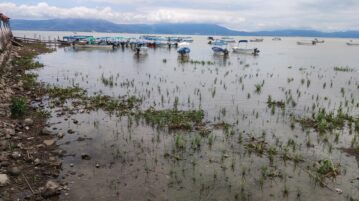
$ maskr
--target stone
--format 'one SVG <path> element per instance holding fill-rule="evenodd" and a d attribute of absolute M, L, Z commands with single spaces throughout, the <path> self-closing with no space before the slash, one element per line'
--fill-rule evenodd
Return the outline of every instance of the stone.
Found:
<path fill-rule="evenodd" d="M 100 168 L 100 164 L 98 163 L 96 163 L 96 168 Z"/>
<path fill-rule="evenodd" d="M 14 129 L 9 128 L 5 129 L 5 134 L 9 135 L 13 136 L 11 135 L 15 135 L 15 129 Z"/>
<path fill-rule="evenodd" d="M 26 118 L 24 121 L 24 125 L 27 126 L 31 126 L 35 123 L 34 122 L 31 118 Z"/>
<path fill-rule="evenodd" d="M 55 181 L 49 180 L 46 184 L 44 189 L 42 190 L 41 195 L 44 198 L 49 198 L 60 194 L 59 187 L 60 189 L 59 183 L 58 185 Z"/>
<path fill-rule="evenodd" d="M 84 153 L 82 153 L 81 156 L 82 159 L 85 160 L 90 160 L 91 158 L 88 154 Z"/>
<path fill-rule="evenodd" d="M 17 151 L 14 151 L 13 153 L 12 151 L 11 158 L 15 159 L 19 159 L 21 157 L 21 153 Z"/>
<path fill-rule="evenodd" d="M 46 146 L 50 146 L 54 145 L 55 141 L 51 139 L 49 140 L 44 140 L 43 142 Z"/>
<path fill-rule="evenodd" d="M 36 165 L 40 165 L 41 163 L 40 159 L 38 158 L 37 157 L 34 161 L 35 166 Z"/>
<path fill-rule="evenodd" d="M 46 128 L 46 127 L 42 129 L 41 134 L 44 135 L 53 135 L 54 134 L 53 131 L 48 128 Z"/>
<path fill-rule="evenodd" d="M 67 132 L 70 134 L 74 134 L 76 132 L 74 131 L 71 129 L 70 128 Z"/>
<path fill-rule="evenodd" d="M 64 133 L 59 133 L 58 132 L 57 137 L 61 139 L 62 138 L 64 137 Z"/>
<path fill-rule="evenodd" d="M 0 174 L 0 186 L 2 187 L 8 185 L 10 182 L 9 177 L 5 174 Z"/>
<path fill-rule="evenodd" d="M 13 176 L 17 176 L 20 175 L 21 171 L 19 167 L 13 166 L 14 167 L 9 167 L 8 169 L 8 173 Z"/>

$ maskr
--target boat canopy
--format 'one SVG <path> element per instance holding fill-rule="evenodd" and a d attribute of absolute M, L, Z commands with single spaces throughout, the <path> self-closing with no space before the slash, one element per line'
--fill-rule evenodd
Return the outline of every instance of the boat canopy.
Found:
<path fill-rule="evenodd" d="M 248 40 L 239 40 L 239 43 L 248 43 Z"/>

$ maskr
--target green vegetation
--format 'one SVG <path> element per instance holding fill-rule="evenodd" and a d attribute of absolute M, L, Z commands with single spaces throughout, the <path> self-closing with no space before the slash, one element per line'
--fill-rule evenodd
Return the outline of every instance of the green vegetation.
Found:
<path fill-rule="evenodd" d="M 150 123 L 159 127 L 163 127 L 167 126 L 169 130 L 170 129 L 181 129 L 190 130 L 194 128 L 194 126 L 198 126 L 201 124 L 204 117 L 204 111 L 202 110 L 180 111 L 171 109 L 169 110 L 164 110 L 158 111 L 151 109 L 150 109 L 141 113 L 141 114 L 145 119 L 148 123 Z"/>
<path fill-rule="evenodd" d="M 341 109 L 338 109 L 336 115 L 334 115 L 334 112 L 327 113 L 325 109 L 321 108 L 317 113 L 312 115 L 312 118 L 309 118 L 297 120 L 305 127 L 310 127 L 314 128 L 320 132 L 324 132 L 330 130 L 337 129 L 341 129 L 345 126 L 345 122 L 349 122 L 350 123 L 354 122 L 354 119 L 350 116 L 348 114 L 344 114 Z"/>
<path fill-rule="evenodd" d="M 11 98 L 11 104 L 10 106 L 11 116 L 15 118 L 22 117 L 26 113 L 28 109 L 27 105 L 27 101 L 25 97 L 19 96 L 15 96 Z"/>
<path fill-rule="evenodd" d="M 331 177 L 335 178 L 336 176 L 340 174 L 340 166 L 339 164 L 335 164 L 330 160 L 322 160 L 320 161 L 319 161 L 314 165 L 315 171 L 318 175 L 321 180 L 325 178 Z"/>
<path fill-rule="evenodd" d="M 353 68 L 347 67 L 336 66 L 335 68 L 334 66 L 334 71 L 347 72 L 352 72 L 355 70 Z"/>

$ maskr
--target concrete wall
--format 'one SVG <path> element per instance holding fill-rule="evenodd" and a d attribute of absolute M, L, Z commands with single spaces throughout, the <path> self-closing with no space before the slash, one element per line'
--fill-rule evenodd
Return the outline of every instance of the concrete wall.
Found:
<path fill-rule="evenodd" d="M 9 55 L 11 51 L 11 40 L 13 36 L 11 31 L 10 24 L 9 20 L 5 20 L 2 18 L 0 18 L 0 69 L 1 69 L 8 59 Z"/>

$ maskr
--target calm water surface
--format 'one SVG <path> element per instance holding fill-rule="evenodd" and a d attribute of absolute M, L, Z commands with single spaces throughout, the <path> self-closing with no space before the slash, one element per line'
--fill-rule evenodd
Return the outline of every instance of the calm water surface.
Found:
<path fill-rule="evenodd" d="M 225 58 L 213 54 L 205 36 L 193 36 L 194 42 L 191 46 L 190 60 L 205 61 L 204 65 L 184 62 L 179 58 L 175 49 L 162 48 L 148 49 L 148 56 L 136 57 L 131 49 L 99 50 L 76 50 L 70 47 L 59 48 L 53 53 L 42 55 L 37 59 L 46 66 L 36 71 L 39 81 L 51 85 L 66 87 L 71 86 L 78 86 L 87 90 L 89 95 L 100 94 L 109 95 L 116 98 L 131 94 L 142 99 L 141 110 L 153 107 L 157 109 L 166 109 L 173 108 L 175 99 L 179 99 L 179 108 L 183 110 L 200 109 L 205 110 L 205 121 L 211 124 L 225 122 L 233 125 L 233 131 L 229 134 L 221 129 L 215 130 L 210 134 L 214 140 L 213 145 L 209 146 L 209 139 L 194 132 L 170 132 L 156 129 L 140 120 L 136 124 L 132 117 L 117 117 L 102 111 L 71 115 L 67 114 L 67 119 L 55 116 L 59 112 L 52 109 L 53 117 L 48 122 L 62 133 L 70 129 L 76 130 L 76 134 L 68 134 L 57 143 L 69 154 L 64 158 L 62 177 L 71 190 L 61 196 L 61 200 L 342 200 L 359 199 L 359 180 L 354 180 L 359 175 L 358 162 L 356 158 L 343 153 L 339 148 L 350 147 L 357 133 L 347 129 L 320 134 L 312 129 L 304 129 L 297 123 L 293 122 L 291 117 L 309 117 L 321 107 L 334 112 L 340 107 L 354 117 L 358 117 L 359 89 L 359 47 L 350 47 L 345 45 L 346 39 L 324 39 L 326 43 L 313 46 L 299 46 L 295 43 L 303 38 L 285 38 L 281 41 L 273 41 L 265 36 L 263 43 L 250 43 L 249 46 L 256 47 L 261 51 L 259 56 L 242 55 L 231 53 Z M 289 149 L 289 153 L 303 157 L 305 162 L 297 164 L 282 160 L 279 155 L 271 162 L 267 156 L 249 153 L 243 143 L 253 138 L 264 138 L 268 146 L 278 147 L 282 144 Z M 341 164 L 341 174 L 334 180 L 327 179 L 329 188 L 322 187 L 311 178 L 310 168 L 318 161 L 328 159 Z M 285 109 L 276 108 L 272 110 L 266 103 L 269 95 L 275 100 L 287 101 Z M 175 141 L 177 135 L 184 136 L 186 149 L 180 151 L 176 150 Z M 72 33 L 39 32 L 42 38 L 58 38 Z M 281 177 L 263 178 L 263 170 L 277 173 Z M 352 68 L 353 72 L 341 72 L 333 70 L 335 66 Z M 165 156 L 167 152 L 179 154 L 181 160 L 174 160 Z M 200 149 L 193 149 L 192 142 L 199 138 L 201 143 Z M 18 36 L 34 36 L 34 32 L 14 32 Z M 81 160 L 81 153 L 88 153 L 92 159 L 88 161 Z M 115 35 L 100 33 L 79 33 L 100 36 Z M 114 86 L 106 85 L 104 80 L 113 79 Z M 257 84 L 263 85 L 260 92 L 256 93 Z M 343 189 L 343 194 L 335 193 L 335 188 Z M 295 146 L 287 146 L 288 141 L 294 141 Z M 72 119 L 80 120 L 80 124 L 74 124 Z M 234 37 L 238 39 L 251 39 L 247 37 Z M 77 141 L 80 136 L 85 141 Z M 307 147 L 308 142 L 314 145 Z M 286 151 L 281 147 L 280 152 Z"/>

